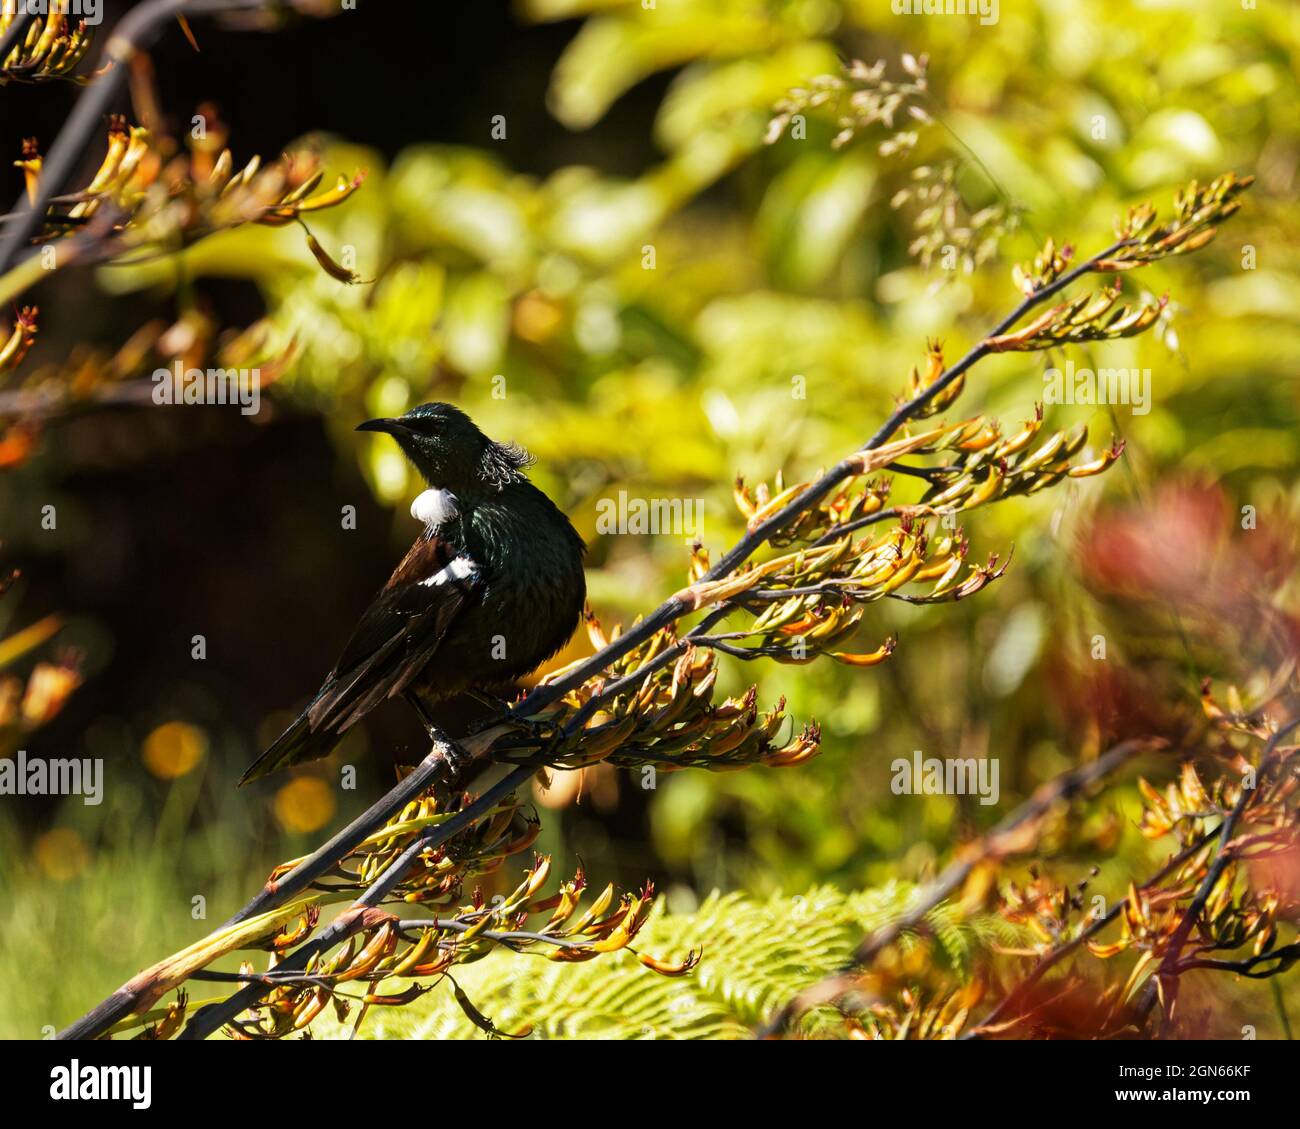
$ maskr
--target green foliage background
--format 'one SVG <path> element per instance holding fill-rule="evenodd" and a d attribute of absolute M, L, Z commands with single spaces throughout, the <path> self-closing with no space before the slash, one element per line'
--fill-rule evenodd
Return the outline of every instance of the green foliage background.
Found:
<path fill-rule="evenodd" d="M 637 948 L 647 952 L 700 948 L 709 958 L 688 978 L 649 976 L 630 953 L 620 952 L 611 960 L 569 966 L 540 959 L 521 965 L 518 957 L 498 951 L 456 973 L 456 980 L 476 1007 L 506 1034 L 529 1033 L 536 1038 L 633 1039 L 744 1039 L 813 978 L 836 973 L 861 935 L 884 925 L 905 909 L 912 886 L 892 882 L 877 890 L 849 895 L 827 886 L 792 897 L 774 896 L 760 901 L 739 893 L 712 895 L 691 915 L 656 914 L 639 936 Z M 358 1029 L 365 1037 L 438 1039 L 483 1037 L 443 984 L 411 1007 L 373 1011 Z M 959 974 L 968 971 L 973 955 L 992 939 L 1014 942 L 1017 932 L 1006 924 L 982 920 L 957 924 L 953 915 L 940 909 L 926 919 L 940 940 L 940 960 Z M 355 1020 L 355 1012 L 341 1025 L 332 1014 L 315 1034 L 319 1037 L 345 1037 Z M 835 1022 L 813 1016 L 805 1029 L 811 1034 L 838 1034 Z"/>
<path fill-rule="evenodd" d="M 974 559 L 1016 546 L 1007 577 L 968 603 L 939 607 L 876 606 L 863 645 L 897 632 L 901 644 L 891 661 L 874 670 L 727 666 L 728 689 L 756 679 L 762 701 L 785 695 L 795 718 L 817 717 L 826 750 L 812 765 L 663 780 L 649 799 L 642 845 L 585 801 L 562 817 L 546 811 L 543 847 L 571 866 L 581 856 L 599 881 L 668 873 L 670 905 L 686 912 L 703 899 L 702 916 L 734 906 L 766 953 L 735 988 L 730 964 L 743 946 L 710 952 L 694 983 L 628 979 L 601 995 L 602 963 L 499 984 L 498 960 L 467 972 L 476 1002 L 504 1028 L 537 1023 L 540 1034 L 645 1033 L 637 995 L 692 991 L 708 1005 L 654 1030 L 655 1035 L 722 1034 L 748 1021 L 832 960 L 879 903 L 851 892 L 923 879 L 961 833 L 988 824 L 1033 785 L 1074 762 L 1100 731 L 1081 718 L 1059 673 L 1086 664 L 1102 616 L 1081 587 L 1073 550 L 1080 520 L 1108 494 L 1115 502 L 1147 495 L 1171 475 L 1220 483 L 1234 504 L 1296 514 L 1300 278 L 1295 200 L 1300 132 L 1296 21 L 1284 4 L 1253 9 L 1207 0 L 1002 3 L 999 20 L 893 15 L 887 4 L 830 0 L 528 1 L 523 20 L 582 19 L 545 93 L 559 129 L 583 130 L 647 76 L 672 73 L 654 126 L 661 159 L 632 178 L 566 167 L 545 179 L 515 173 L 495 156 L 489 136 L 475 149 L 414 143 L 387 168 L 362 137 L 327 141 L 330 169 L 370 176 L 355 198 L 312 223 L 327 249 L 354 248 L 358 272 L 374 284 L 341 287 L 306 252 L 300 231 L 246 228 L 201 244 L 184 257 L 189 276 L 252 278 L 282 339 L 296 338 L 302 357 L 276 393 L 328 415 L 341 460 L 355 460 L 384 504 L 395 506 L 394 544 L 407 536 L 406 503 L 417 489 L 394 449 L 350 431 L 357 418 L 397 413 L 428 398 L 464 405 L 492 436 L 524 441 L 537 458 L 536 479 L 571 515 L 589 543 L 591 602 L 607 623 L 629 620 L 680 586 L 687 555 L 681 538 L 597 537 L 595 503 L 624 489 L 635 497 L 702 498 L 713 555 L 740 531 L 730 499 L 733 475 L 805 477 L 866 440 L 922 359 L 927 336 L 944 337 L 951 359 L 1014 305 L 1010 263 L 1031 257 L 1048 234 L 1089 253 L 1126 206 L 1150 197 L 1165 206 L 1175 187 L 1229 168 L 1260 178 L 1242 211 L 1209 249 L 1153 268 L 1135 282 L 1173 295 L 1172 318 L 1159 334 L 1110 343 L 1074 360 L 1151 370 L 1154 405 L 1146 416 L 1086 407 L 1056 407 L 1050 422 L 1091 421 L 1096 446 L 1117 434 L 1130 441 L 1122 464 L 1106 476 L 981 511 L 967 524 Z M 80 810 L 65 814 L 94 844 L 96 864 L 50 893 L 16 841 L 0 871 L 0 1032 L 24 1035 L 83 1006 L 183 939 L 193 924 L 159 912 L 68 968 L 30 959 L 48 943 L 51 898 L 87 919 L 141 890 L 146 906 L 173 900 L 205 864 L 186 850 L 178 871 L 155 872 L 152 860 L 193 834 L 184 826 L 138 843 L 100 837 Z M 810 117 L 807 139 L 762 143 L 772 104 L 841 57 L 930 53 L 931 125 L 910 157 L 881 158 L 873 130 L 832 151 L 832 119 Z M 961 191 L 973 209 L 999 202 L 1024 209 L 1022 225 L 973 276 L 914 264 L 908 210 L 888 206 L 917 164 L 956 157 Z M 1002 802 L 996 809 L 889 793 L 889 761 L 922 750 L 1002 757 Z M 991 413 L 1010 425 L 1042 396 L 1044 363 L 1034 355 L 982 363 L 969 380 L 962 411 Z M 777 946 L 784 903 L 770 899 L 811 890 L 835 909 L 817 954 Z M 371 1016 L 375 1031 L 446 1035 L 468 1033 L 453 1010 Z M 1156 855 L 1127 832 L 1099 882 L 1117 895 Z M 102 274 L 113 291 L 165 285 L 175 276 L 167 263 Z M 268 859 L 241 858 L 237 835 L 222 851 L 236 890 L 252 890 Z M 1259 993 L 1223 1000 L 1261 1028 L 1277 1028 Z M 226 799 L 185 808 L 215 822 L 240 819 Z M 659 917 L 652 940 L 692 943 Z M 1189 699 L 1199 676 L 1233 670 L 1182 669 Z M 806 400 L 791 398 L 792 377 L 806 378 Z M 577 1000 L 595 1005 L 586 1019 L 567 1010 Z"/>

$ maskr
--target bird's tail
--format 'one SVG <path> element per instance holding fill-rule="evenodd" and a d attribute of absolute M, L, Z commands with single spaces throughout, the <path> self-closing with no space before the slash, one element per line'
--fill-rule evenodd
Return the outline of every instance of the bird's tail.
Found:
<path fill-rule="evenodd" d="M 238 782 L 240 787 L 287 766 L 318 759 L 328 755 L 337 739 L 337 735 L 318 731 L 314 733 L 310 726 L 307 709 L 248 767 Z"/>

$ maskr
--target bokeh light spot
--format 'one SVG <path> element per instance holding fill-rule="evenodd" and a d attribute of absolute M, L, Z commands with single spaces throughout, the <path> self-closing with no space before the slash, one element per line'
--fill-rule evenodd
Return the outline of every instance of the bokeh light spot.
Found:
<path fill-rule="evenodd" d="M 296 833 L 307 833 L 317 830 L 331 819 L 335 810 L 335 799 L 331 788 L 322 780 L 312 777 L 301 777 L 289 781 L 279 789 L 274 800 L 274 812 L 277 820 L 285 830 Z"/>
<path fill-rule="evenodd" d="M 202 730 L 183 722 L 175 721 L 158 726 L 143 740 L 141 756 L 146 769 L 157 778 L 170 780 L 186 775 L 198 765 L 207 752 L 207 739 Z"/>
<path fill-rule="evenodd" d="M 77 832 L 68 828 L 54 828 L 40 836 L 34 847 L 34 854 L 37 865 L 48 878 L 57 881 L 68 881 L 78 876 L 89 864 L 90 854 L 88 847 Z"/>

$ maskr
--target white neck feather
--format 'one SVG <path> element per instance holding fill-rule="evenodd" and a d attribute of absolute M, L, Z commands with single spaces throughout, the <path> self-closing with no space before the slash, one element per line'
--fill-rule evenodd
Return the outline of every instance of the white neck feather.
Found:
<path fill-rule="evenodd" d="M 411 515 L 426 525 L 432 532 L 459 517 L 460 511 L 456 496 L 446 489 L 429 489 L 424 491 L 415 498 L 411 506 Z"/>

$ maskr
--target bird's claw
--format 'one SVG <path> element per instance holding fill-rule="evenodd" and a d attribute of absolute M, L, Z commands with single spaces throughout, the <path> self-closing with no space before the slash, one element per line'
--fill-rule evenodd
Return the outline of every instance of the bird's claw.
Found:
<path fill-rule="evenodd" d="M 553 722 L 531 717 L 506 714 L 477 723 L 472 732 L 478 732 L 495 725 L 508 725 L 524 736 L 525 740 L 517 744 L 509 743 L 497 748 L 509 748 L 522 747 L 548 749 L 557 744 L 562 737 L 562 728 Z"/>

